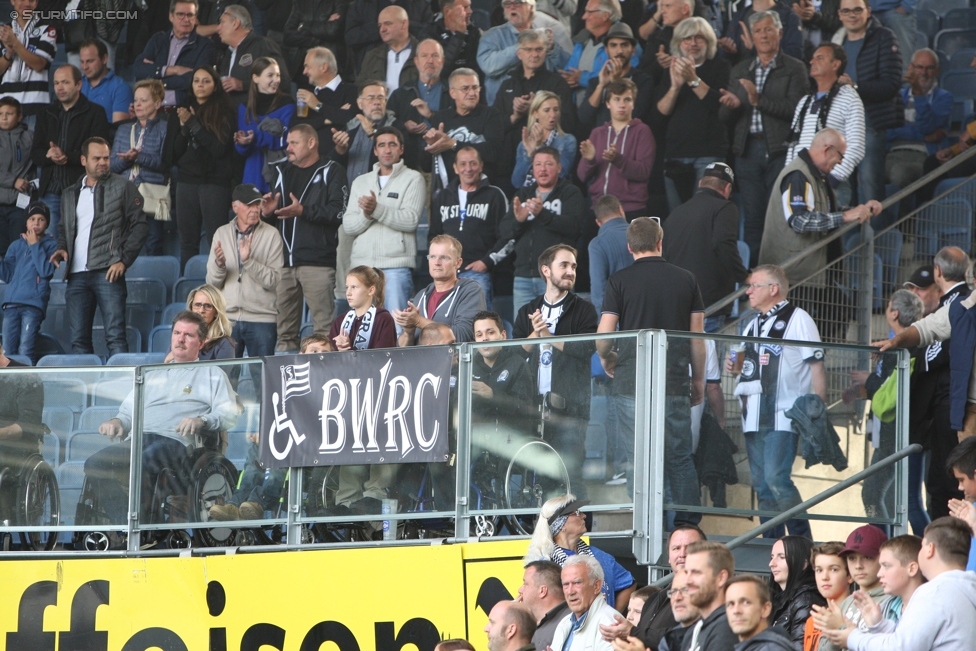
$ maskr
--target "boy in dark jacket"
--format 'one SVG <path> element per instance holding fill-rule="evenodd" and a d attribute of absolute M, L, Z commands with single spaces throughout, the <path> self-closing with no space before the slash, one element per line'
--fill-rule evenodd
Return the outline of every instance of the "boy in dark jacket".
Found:
<path fill-rule="evenodd" d="M 37 361 L 34 350 L 36 339 L 41 323 L 45 317 L 50 294 L 50 281 L 55 271 L 55 265 L 49 261 L 56 248 L 56 240 L 45 232 L 51 219 L 48 207 L 41 202 L 33 202 L 27 209 L 26 233 L 11 244 L 0 267 L 0 278 L 9 285 L 3 303 L 3 339 L 7 351 L 30 357 L 33 363 Z"/>
<path fill-rule="evenodd" d="M 22 109 L 19 101 L 11 97 L 2 97 L 0 101 L 0 255 L 4 255 L 10 243 L 23 231 L 24 221 L 23 202 L 29 199 L 30 185 L 28 178 L 32 165 L 30 155 L 33 139 L 33 132 L 22 121 Z"/>

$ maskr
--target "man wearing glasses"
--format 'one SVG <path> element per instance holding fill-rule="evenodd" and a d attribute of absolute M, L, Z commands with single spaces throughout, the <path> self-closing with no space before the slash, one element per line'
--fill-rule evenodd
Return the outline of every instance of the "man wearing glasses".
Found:
<path fill-rule="evenodd" d="M 191 87 L 193 71 L 200 66 L 212 66 L 216 59 L 216 50 L 212 41 L 196 33 L 198 5 L 197 0 L 172 2 L 169 17 L 173 28 L 168 32 L 158 32 L 151 37 L 142 53 L 133 64 L 133 74 L 136 79 L 161 79 L 166 90 L 163 106 L 174 107 L 184 102 Z"/>
<path fill-rule="evenodd" d="M 789 281 L 782 267 L 762 265 L 755 268 L 749 278 L 746 292 L 752 309 L 759 313 L 747 327 L 744 336 L 774 340 L 769 344 L 746 344 L 742 365 L 734 363 L 730 354 L 725 366 L 726 371 L 737 375 L 735 395 L 739 396 L 742 406 L 742 424 L 747 446 L 753 487 L 757 494 L 759 510 L 769 513 L 783 512 L 799 504 L 802 499 L 791 477 L 793 463 L 797 453 L 799 434 L 794 430 L 789 412 L 800 397 L 813 393 L 825 401 L 827 382 L 823 361 L 825 352 L 820 348 L 777 345 L 784 339 L 820 343 L 818 327 L 807 312 L 788 301 Z M 790 534 L 811 537 L 807 520 L 792 520 L 787 523 Z M 763 535 L 770 538 L 780 538 L 786 533 L 781 526 Z"/>
<path fill-rule="evenodd" d="M 829 232 L 848 222 L 858 221 L 862 223 L 881 212 L 883 206 L 876 199 L 842 212 L 827 179 L 831 171 L 842 161 L 847 149 L 845 138 L 836 129 L 826 128 L 817 133 L 808 149 L 800 150 L 795 159 L 783 169 L 773 186 L 766 213 L 765 225 L 759 256 L 759 264 L 781 264 L 795 254 L 812 246 Z M 812 276 L 827 265 L 827 247 L 822 247 L 789 267 L 786 273 L 791 283 L 797 283 Z"/>
<path fill-rule="evenodd" d="M 478 64 L 485 75 L 487 103 L 493 104 L 502 82 L 508 78 L 513 68 L 519 65 L 517 54 L 517 39 L 519 34 L 528 29 L 535 29 L 543 32 L 547 43 L 546 66 L 549 70 L 556 71 L 563 69 L 569 61 L 573 48 L 568 31 L 558 20 L 536 10 L 536 0 L 502 0 L 501 5 L 507 22 L 486 31 L 480 40 L 477 57 Z"/>

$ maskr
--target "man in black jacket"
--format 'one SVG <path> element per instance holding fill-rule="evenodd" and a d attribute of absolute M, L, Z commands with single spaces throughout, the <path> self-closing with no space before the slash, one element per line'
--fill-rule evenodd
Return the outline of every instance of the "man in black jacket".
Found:
<path fill-rule="evenodd" d="M 316 47 L 326 47 L 341 58 L 343 64 L 338 68 L 333 66 L 334 72 L 350 69 L 345 65 L 344 22 L 345 16 L 348 10 L 349 0 L 297 0 L 293 5 L 285 23 L 281 39 L 275 42 L 283 43 L 283 49 L 288 61 L 289 69 L 296 73 L 302 66 L 307 51 Z M 271 15 L 276 14 L 284 8 L 277 5 Z M 268 36 L 272 36 L 270 29 Z"/>
<path fill-rule="evenodd" d="M 426 145 L 422 137 L 431 126 L 430 120 L 440 111 L 454 107 L 454 101 L 450 96 L 448 84 L 442 73 L 444 66 L 444 53 L 440 44 L 432 39 L 425 39 L 418 44 L 414 53 L 414 62 L 419 75 L 418 79 L 399 86 L 389 97 L 388 107 L 405 126 L 406 148 L 416 155 L 406 161 L 408 166 L 416 169 L 419 162 L 416 158 Z"/>
<path fill-rule="evenodd" d="M 128 352 L 125 319 L 126 290 L 125 271 L 134 263 L 148 235 L 148 224 L 141 197 L 135 185 L 125 177 L 109 172 L 110 146 L 105 138 L 95 137 L 86 140 L 81 147 L 79 155 L 86 174 L 65 190 L 62 195 L 63 227 L 58 237 L 57 249 L 49 260 L 56 265 L 68 263 L 66 298 L 73 354 L 93 354 L 92 329 L 96 307 L 101 310 L 109 355 Z M 100 107 L 93 107 L 102 119 L 106 120 L 104 112 Z"/>
<path fill-rule="evenodd" d="M 804 63 L 782 52 L 780 46 L 783 30 L 779 14 L 773 9 L 752 14 L 748 19 L 757 56 L 738 62 L 732 69 L 729 90 L 721 89 L 719 118 L 724 122 L 733 125 L 733 151 L 736 155 L 735 165 L 745 218 L 745 240 L 753 249 L 757 258 L 764 225 L 765 210 L 773 184 L 784 165 L 791 124 L 797 104 L 808 90 L 808 72 Z"/>
<path fill-rule="evenodd" d="M 677 208 L 664 223 L 663 255 L 670 263 L 693 273 L 698 282 L 704 304 L 709 306 L 734 291 L 736 282 L 744 282 L 748 273 L 737 247 L 739 213 L 735 204 L 728 200 L 734 179 L 733 170 L 723 163 L 712 163 L 707 167 L 699 184 L 699 189 L 692 199 Z M 716 332 L 721 329 L 733 306 L 729 305 L 719 313 L 704 320 L 704 332 Z"/>
<path fill-rule="evenodd" d="M 460 145 L 466 143 L 473 145 L 480 153 L 489 179 L 498 179 L 497 168 L 503 157 L 504 120 L 496 110 L 480 103 L 481 89 L 479 78 L 474 69 L 458 68 L 449 77 L 450 95 L 456 106 L 438 111 L 430 122 L 434 126 L 423 135 L 427 145 L 425 150 L 430 156 L 432 176 L 431 190 L 436 191 L 447 186 L 454 176 L 453 167 L 455 152 Z"/>
<path fill-rule="evenodd" d="M 474 69 L 483 81 L 484 76 L 477 64 L 477 52 L 481 35 L 481 29 L 469 23 L 472 13 L 471 0 L 441 0 L 440 4 L 442 11 L 441 15 L 427 27 L 427 37 L 436 40 L 442 45 L 446 62 L 444 74 L 448 77 L 455 69 L 464 67 Z"/>
<path fill-rule="evenodd" d="M 434 21 L 430 0 L 356 0 L 350 4 L 346 20 L 345 42 L 353 51 L 355 70 L 358 76 L 366 51 L 382 43 L 378 24 L 380 11 L 384 8 L 390 6 L 402 7 L 408 15 L 410 34 L 417 39 L 423 38 L 427 27 Z"/>
<path fill-rule="evenodd" d="M 335 54 L 326 47 L 315 47 L 308 50 L 304 60 L 304 74 L 308 80 L 308 86 L 298 88 L 296 97 L 301 102 L 305 102 L 309 109 L 307 117 L 294 117 L 290 126 L 304 123 L 312 126 L 318 134 L 319 156 L 326 157 L 333 148 L 332 128 L 345 126 L 358 112 L 357 100 L 358 92 L 355 84 L 345 81 L 340 77 Z"/>
<path fill-rule="evenodd" d="M 483 165 L 478 150 L 469 145 L 463 145 L 457 152 L 454 166 L 457 177 L 449 186 L 435 195 L 431 205 L 428 241 L 443 233 L 451 235 L 462 243 L 466 264 L 457 276 L 476 280 L 484 289 L 487 308 L 491 310 L 492 284 L 491 271 L 497 263 L 504 259 L 510 251 L 509 240 L 501 236 L 501 223 L 507 210 L 507 200 L 503 192 L 491 183 L 483 173 Z"/>
<path fill-rule="evenodd" d="M 699 649 L 710 651 L 732 651 L 739 643 L 738 636 L 732 632 L 726 615 L 725 596 L 725 586 L 734 575 L 734 559 L 730 551 L 721 543 L 710 541 L 698 541 L 688 546 L 685 567 L 689 597 L 691 604 L 699 609 L 703 622 L 696 635 L 694 631 L 685 636 L 681 651 L 695 651 Z"/>
<path fill-rule="evenodd" d="M 92 103 L 81 93 L 82 75 L 79 69 L 71 65 L 63 65 L 56 70 L 53 78 L 54 90 L 58 101 L 49 105 L 38 115 L 31 152 L 31 160 L 41 169 L 39 193 L 43 202 L 50 208 L 51 219 L 48 231 L 53 237 L 58 237 L 58 226 L 61 215 L 61 193 L 85 174 L 85 166 L 81 159 L 83 142 L 92 137 L 109 138 L 109 123 L 101 106 Z"/>
<path fill-rule="evenodd" d="M 585 450 L 584 444 L 586 429 L 589 421 L 591 360 L 595 347 L 594 340 L 522 346 L 529 352 L 529 368 L 536 373 L 536 396 L 542 411 L 543 437 L 559 452 L 567 469 L 573 493 L 579 496 L 586 493 L 582 472 Z M 513 329 L 513 338 L 522 339 L 595 333 L 598 321 L 595 306 L 572 292 L 576 278 L 576 250 L 567 244 L 557 244 L 546 249 L 538 259 L 538 269 L 546 284 L 545 293 L 519 308 Z"/>
<path fill-rule="evenodd" d="M 414 60 L 419 40 L 409 32 L 409 20 L 405 9 L 392 5 L 382 10 L 379 15 L 380 35 L 383 43 L 368 50 L 363 59 L 360 72 L 358 76 L 363 79 L 380 79 L 385 80 L 390 90 L 394 91 L 402 84 L 410 83 L 419 76 Z"/>
<path fill-rule="evenodd" d="M 291 80 L 286 62 L 278 44 L 266 37 L 261 36 L 253 32 L 252 20 L 248 10 L 239 5 L 229 5 L 221 16 L 218 31 L 219 38 L 229 48 L 218 61 L 217 69 L 222 79 L 222 84 L 235 107 L 246 102 L 252 80 L 251 65 L 260 57 L 270 57 L 278 63 L 281 78 L 280 87 L 289 90 Z"/>
<path fill-rule="evenodd" d="M 515 264 L 515 275 L 513 287 L 513 310 L 518 309 L 546 290 L 546 282 L 539 277 L 538 259 L 545 250 L 556 244 L 573 244 L 578 236 L 584 205 L 582 194 L 568 179 L 560 179 L 561 165 L 559 152 L 554 148 L 546 146 L 536 150 L 533 155 L 533 173 L 536 184 L 519 188 L 513 201 L 513 208 L 505 217 L 501 231 L 503 238 L 514 240 Z"/>
<path fill-rule="evenodd" d="M 903 126 L 904 112 L 900 94 L 902 82 L 902 58 L 895 35 L 877 19 L 871 17 L 871 10 L 866 0 L 841 0 L 839 14 L 844 27 L 831 39 L 847 51 L 849 63 L 840 81 L 852 84 L 858 92 L 864 105 L 866 121 L 865 130 L 865 155 L 858 166 L 857 175 L 860 204 L 870 200 L 883 200 L 885 195 L 885 160 L 887 144 L 886 129 Z M 887 211 L 872 218 L 872 226 L 877 230 L 885 226 Z M 857 203 L 840 196 L 842 203 Z"/>
<path fill-rule="evenodd" d="M 348 196 L 345 170 L 338 163 L 320 160 L 316 132 L 310 125 L 294 125 L 288 135 L 287 160 L 276 164 L 277 178 L 273 191 L 265 196 L 262 206 L 262 218 L 277 226 L 283 240 L 284 261 L 277 289 L 277 351 L 298 350 L 303 296 L 309 307 L 316 334 L 327 335 L 332 324 L 335 310 L 334 297 L 338 235 Z"/>

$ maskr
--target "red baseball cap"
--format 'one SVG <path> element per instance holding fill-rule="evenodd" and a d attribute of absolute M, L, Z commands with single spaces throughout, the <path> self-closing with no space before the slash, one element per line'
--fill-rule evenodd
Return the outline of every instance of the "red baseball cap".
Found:
<path fill-rule="evenodd" d="M 845 549 L 841 552 L 841 556 L 855 552 L 868 557 L 877 557 L 880 553 L 880 546 L 888 540 L 884 532 L 872 525 L 864 525 L 854 530 L 848 537 L 846 542 Z"/>

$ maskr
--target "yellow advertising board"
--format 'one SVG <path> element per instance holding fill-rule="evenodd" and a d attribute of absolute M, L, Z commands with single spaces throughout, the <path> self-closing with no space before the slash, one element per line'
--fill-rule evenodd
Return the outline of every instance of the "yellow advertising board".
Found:
<path fill-rule="evenodd" d="M 11 651 L 291 651 L 430 651 L 441 638 L 464 637 L 485 651 L 487 612 L 498 600 L 518 596 L 526 541 L 411 547 L 299 551 L 178 558 L 152 558 L 6 561 L 0 564 L 2 648 Z"/>

